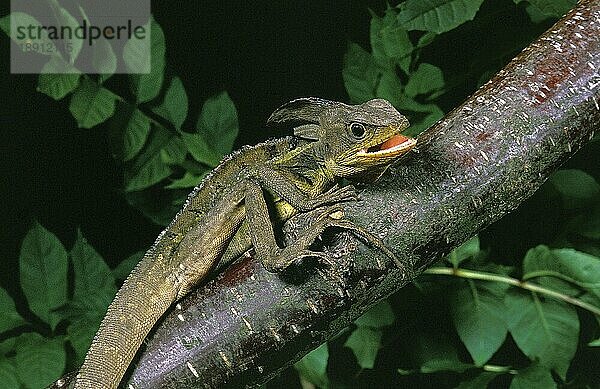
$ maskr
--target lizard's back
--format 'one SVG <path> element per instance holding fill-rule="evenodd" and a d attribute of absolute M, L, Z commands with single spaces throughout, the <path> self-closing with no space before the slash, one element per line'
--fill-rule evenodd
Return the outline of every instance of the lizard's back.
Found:
<path fill-rule="evenodd" d="M 250 147 L 244 147 L 226 157 L 221 164 L 208 175 L 189 196 L 184 206 L 171 223 L 158 237 L 155 242 L 126 280 L 111 304 L 90 347 L 75 383 L 75 388 L 116 388 L 145 338 L 157 321 L 174 302 L 188 291 L 190 285 L 202 280 L 218 263 L 225 250 L 215 254 L 214 240 L 210 234 L 217 228 L 227 230 L 231 223 L 238 223 L 245 215 L 243 207 L 232 207 L 227 218 L 215 222 L 214 209 L 223 203 L 223 199 L 239 190 L 238 186 L 247 178 L 249 166 L 264 163 L 288 152 L 296 146 L 296 139 L 288 137 L 269 141 Z M 200 243 L 192 248 L 200 260 L 200 265 L 194 264 L 193 282 L 184 283 L 183 289 L 180 282 L 182 277 L 189 277 L 189 264 L 182 264 L 178 254 L 179 250 L 187 250 L 196 242 Z M 206 238 L 206 247 L 202 242 L 202 238 Z"/>

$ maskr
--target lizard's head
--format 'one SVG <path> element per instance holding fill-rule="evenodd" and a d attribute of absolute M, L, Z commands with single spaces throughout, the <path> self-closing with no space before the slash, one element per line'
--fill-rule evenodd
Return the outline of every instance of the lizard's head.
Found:
<path fill-rule="evenodd" d="M 315 98 L 303 98 L 289 102 L 274 112 L 269 119 L 268 123 L 283 123 L 297 125 L 293 131 L 296 136 L 314 141 L 315 156 L 323 161 L 325 168 L 335 176 L 342 177 L 353 177 L 365 172 L 382 171 L 394 161 L 409 152 L 418 142 L 414 139 L 400 134 L 409 126 L 408 120 L 395 109 L 388 101 L 381 99 L 374 99 L 359 105 L 351 105 Z"/>

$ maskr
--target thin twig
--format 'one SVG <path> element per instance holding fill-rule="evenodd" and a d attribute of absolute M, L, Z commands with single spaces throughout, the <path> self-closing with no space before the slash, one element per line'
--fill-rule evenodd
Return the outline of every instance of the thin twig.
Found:
<path fill-rule="evenodd" d="M 579 307 L 588 311 L 600 317 L 600 308 L 562 293 L 541 286 L 527 281 L 523 281 L 512 277 L 500 275 L 492 273 L 483 272 L 461 269 L 434 267 L 426 270 L 422 274 L 437 275 L 442 275 L 453 276 L 462 278 L 505 283 L 517 287 L 534 292 L 546 295 Z"/>

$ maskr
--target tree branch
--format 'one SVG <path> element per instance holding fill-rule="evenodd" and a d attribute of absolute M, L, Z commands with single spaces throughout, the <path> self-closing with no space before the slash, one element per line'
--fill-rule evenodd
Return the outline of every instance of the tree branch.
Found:
<path fill-rule="evenodd" d="M 556 168 L 592 137 L 600 122 L 600 2 L 590 0 L 583 2 L 523 52 L 474 95 L 420 137 L 417 152 L 393 167 L 379 183 L 363 188 L 360 202 L 344 206 L 347 217 L 381 237 L 407 267 L 400 270 L 380 252 L 365 247 L 353 237 L 343 234 L 342 241 L 330 248 L 331 263 L 305 262 L 282 274 L 268 274 L 254 258 L 246 257 L 186 298 L 166 316 L 149 341 L 128 381 L 136 388 L 241 386 L 264 382 L 349 324 L 376 302 L 403 287 L 414 277 L 462 242 L 515 208 L 538 188 Z M 301 217 L 290 222 L 288 228 L 292 233 L 307 223 Z"/>

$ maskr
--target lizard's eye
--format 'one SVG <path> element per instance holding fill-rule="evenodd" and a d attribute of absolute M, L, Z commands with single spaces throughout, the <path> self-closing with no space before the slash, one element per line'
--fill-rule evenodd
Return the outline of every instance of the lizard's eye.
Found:
<path fill-rule="evenodd" d="M 352 122 L 350 126 L 350 132 L 354 138 L 359 139 L 360 139 L 364 138 L 366 134 L 366 130 L 364 125 L 360 123 L 356 122 Z"/>

